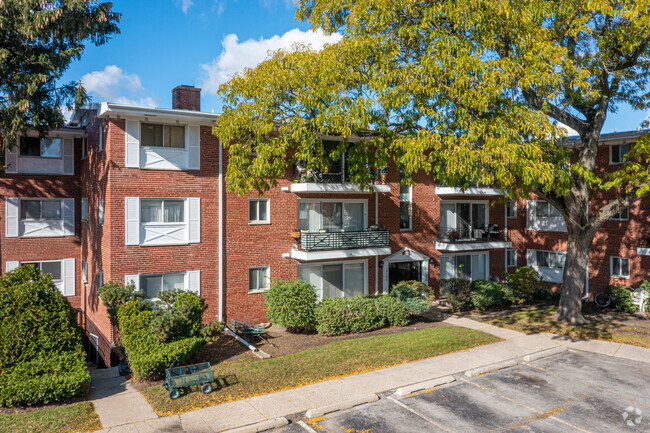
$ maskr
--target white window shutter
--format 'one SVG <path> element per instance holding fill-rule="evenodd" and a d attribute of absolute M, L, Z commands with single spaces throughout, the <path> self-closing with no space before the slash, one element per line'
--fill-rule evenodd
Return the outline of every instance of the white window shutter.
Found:
<path fill-rule="evenodd" d="M 125 245 L 139 245 L 140 241 L 140 205 L 138 197 L 126 197 L 125 200 L 126 216 L 125 239 Z"/>
<path fill-rule="evenodd" d="M 62 216 L 64 224 L 64 236 L 75 236 L 75 225 L 74 198 L 66 198 L 62 200 Z"/>
<path fill-rule="evenodd" d="M 18 141 L 14 147 L 10 150 L 6 150 L 5 155 L 5 163 L 7 166 L 6 173 L 17 173 L 18 169 L 17 164 L 18 164 L 19 142 L 19 137 Z M 5 145 L 8 143 L 5 141 Z"/>
<path fill-rule="evenodd" d="M 74 174 L 74 143 L 73 139 L 63 139 L 63 147 L 62 151 L 63 161 L 63 173 L 69 175 Z"/>
<path fill-rule="evenodd" d="M 76 292 L 75 289 L 75 258 L 69 258 L 62 261 L 63 287 L 63 296 L 74 296 Z"/>
<path fill-rule="evenodd" d="M 129 284 L 133 283 L 135 287 L 135 291 L 139 291 L 139 275 L 126 275 L 125 278 L 125 285 L 129 285 Z"/>
<path fill-rule="evenodd" d="M 527 260 L 527 266 L 534 267 L 537 265 L 536 262 L 536 250 L 532 249 L 528 249 L 526 254 Z"/>
<path fill-rule="evenodd" d="M 200 126 L 188 126 L 188 169 L 196 170 L 200 169 Z"/>
<path fill-rule="evenodd" d="M 194 292 L 200 296 L 201 295 L 200 284 L 200 271 L 188 271 L 186 274 L 186 278 L 187 282 L 186 286 L 188 291 Z"/>
<path fill-rule="evenodd" d="M 104 200 L 103 198 L 99 198 L 98 203 L 98 221 L 99 225 L 103 225 L 104 221 Z"/>
<path fill-rule="evenodd" d="M 18 237 L 19 233 L 19 199 L 14 197 L 5 197 L 5 210 L 6 232 L 5 237 Z"/>
<path fill-rule="evenodd" d="M 6 272 L 9 272 L 21 266 L 19 261 L 7 261 L 6 264 Z"/>
<path fill-rule="evenodd" d="M 140 125 L 138 120 L 126 120 L 125 135 L 125 167 L 140 168 Z"/>
<path fill-rule="evenodd" d="M 200 212 L 201 214 L 200 198 L 188 198 L 188 220 L 189 224 L 188 231 L 189 243 L 201 243 L 201 225 Z"/>
<path fill-rule="evenodd" d="M 533 200 L 527 200 L 526 204 L 527 224 L 527 228 L 533 230 L 537 230 L 536 215 L 536 207 L 537 201 Z"/>

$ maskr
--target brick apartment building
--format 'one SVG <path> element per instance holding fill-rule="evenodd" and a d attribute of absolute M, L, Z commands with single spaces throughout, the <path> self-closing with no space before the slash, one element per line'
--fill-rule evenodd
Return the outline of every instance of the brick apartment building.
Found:
<path fill-rule="evenodd" d="M 413 186 L 401 186 L 398 170 L 381 173 L 370 191 L 349 183 L 344 158 L 333 162 L 329 173 L 315 175 L 293 166 L 263 198 L 254 193 L 244 197 L 226 192 L 222 177 L 229 159 L 211 129 L 219 115 L 200 112 L 200 89 L 181 85 L 172 91 L 173 109 L 147 108 L 109 103 L 94 104 L 75 113 L 69 126 L 51 132 L 45 140 L 34 136 L 21 137 L 15 147 L 4 155 L 8 169 L 0 178 L 0 214 L 6 218 L 0 229 L 0 261 L 4 272 L 30 262 L 51 273 L 56 284 L 78 312 L 87 338 L 90 360 L 98 364 L 114 364 L 113 337 L 106 313 L 96 291 L 105 282 L 133 283 L 149 298 L 155 298 L 161 288 L 180 288 L 197 292 L 207 300 L 205 320 L 243 318 L 264 322 L 263 293 L 271 279 L 300 278 L 313 283 L 321 297 L 384 293 L 399 280 L 416 279 L 436 287 L 439 278 L 499 279 L 516 266 L 533 265 L 550 285 L 561 283 L 566 245 L 564 222 L 552 205 L 534 198 L 505 203 L 499 189 L 480 187 L 465 190 L 437 184 L 429 175 L 415 175 Z M 650 277 L 650 199 L 644 199 L 607 223 L 596 236 L 590 258 L 587 297 L 610 284 L 636 285 Z M 603 135 L 598 157 L 601 170 L 615 170 L 620 158 L 644 131 Z M 613 197 L 596 196 L 590 213 Z M 338 138 L 323 137 L 328 146 Z"/>

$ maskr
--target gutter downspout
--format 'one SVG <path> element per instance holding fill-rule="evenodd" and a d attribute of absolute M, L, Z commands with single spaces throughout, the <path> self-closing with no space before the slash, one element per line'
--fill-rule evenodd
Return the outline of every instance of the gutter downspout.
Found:
<path fill-rule="evenodd" d="M 376 257 L 375 260 L 375 285 L 374 292 L 376 296 L 378 294 L 378 290 L 379 268 L 379 261 Z M 379 195 L 378 192 L 375 192 L 375 224 L 379 224 L 378 209 L 379 209 L 378 202 Z"/>
<path fill-rule="evenodd" d="M 507 246 L 508 232 L 508 215 L 507 210 L 509 206 L 509 203 L 506 203 L 504 209 L 505 213 L 504 236 L 504 242 Z M 504 273 L 507 274 L 508 272 L 508 246 L 504 247 L 505 261 L 504 259 L 505 266 Z"/>
<path fill-rule="evenodd" d="M 219 302 L 218 317 L 219 322 L 224 320 L 224 311 L 225 309 L 223 303 L 224 296 L 223 295 L 223 287 L 224 283 L 223 276 L 223 267 L 224 263 L 223 258 L 223 241 L 224 243 L 223 234 L 223 214 L 224 216 L 223 207 L 223 148 L 220 140 L 218 140 L 219 152 L 219 185 L 218 189 L 219 205 L 218 216 L 219 220 L 218 239 L 218 265 L 219 269 L 218 286 L 218 298 Z"/>

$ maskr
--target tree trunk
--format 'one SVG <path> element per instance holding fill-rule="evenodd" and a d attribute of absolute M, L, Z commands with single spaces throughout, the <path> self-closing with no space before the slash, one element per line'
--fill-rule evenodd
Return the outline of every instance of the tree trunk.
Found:
<path fill-rule="evenodd" d="M 588 231 L 581 227 L 572 226 L 567 226 L 568 238 L 563 281 L 561 287 L 561 295 L 558 315 L 558 319 L 569 323 L 573 325 L 580 325 L 586 323 L 581 311 L 581 300 L 586 286 L 587 270 L 590 250 L 594 234 L 592 231 Z"/>

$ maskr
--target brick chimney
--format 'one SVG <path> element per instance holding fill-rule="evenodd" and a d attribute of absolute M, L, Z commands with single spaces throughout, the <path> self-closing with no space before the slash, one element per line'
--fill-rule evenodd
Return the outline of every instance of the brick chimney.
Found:
<path fill-rule="evenodd" d="M 172 109 L 178 109 L 200 111 L 200 97 L 201 89 L 193 86 L 182 85 L 175 87 L 172 91 Z"/>

